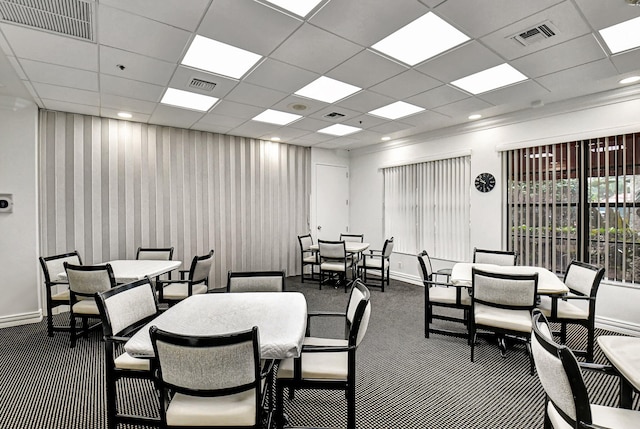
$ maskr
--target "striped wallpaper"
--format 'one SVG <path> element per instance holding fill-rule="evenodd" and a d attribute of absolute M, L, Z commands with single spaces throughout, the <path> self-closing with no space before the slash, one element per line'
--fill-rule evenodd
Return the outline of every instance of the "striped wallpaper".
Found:
<path fill-rule="evenodd" d="M 300 272 L 297 234 L 308 232 L 310 181 L 310 149 L 281 143 L 52 111 L 40 111 L 39 159 L 41 255 L 51 255 L 78 249 L 85 263 L 94 263 L 117 259 L 134 259 L 137 247 L 175 247 L 174 259 L 182 260 L 187 269 L 192 257 L 215 249 L 211 287 L 225 286 L 227 270 L 285 269 L 289 276 Z"/>

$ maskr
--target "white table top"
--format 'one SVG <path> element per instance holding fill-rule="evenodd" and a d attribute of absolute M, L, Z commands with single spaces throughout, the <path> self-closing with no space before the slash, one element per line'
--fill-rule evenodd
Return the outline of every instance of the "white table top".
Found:
<path fill-rule="evenodd" d="M 452 267 L 451 278 L 451 282 L 455 285 L 471 287 L 472 281 L 472 268 L 474 267 L 482 270 L 499 273 L 510 274 L 527 274 L 538 273 L 538 284 L 537 293 L 540 295 L 560 295 L 568 293 L 568 287 L 555 274 L 544 268 L 529 266 L 502 266 L 491 264 L 469 263 L 457 263 Z"/>
<path fill-rule="evenodd" d="M 598 336 L 597 341 L 600 348 L 610 362 L 618 371 L 635 389 L 640 391 L 640 338 L 627 336 Z"/>
<path fill-rule="evenodd" d="M 353 242 L 345 241 L 345 248 L 347 253 L 359 253 L 364 251 L 368 249 L 370 245 L 369 243 Z M 315 251 L 319 250 L 319 244 L 313 244 L 310 246 L 310 250 Z"/>
<path fill-rule="evenodd" d="M 250 329 L 258 325 L 261 359 L 281 359 L 299 356 L 306 329 L 307 305 L 304 296 L 298 292 L 259 292 L 257 293 L 219 293 L 195 295 L 188 298 L 171 307 L 136 333 L 125 345 L 125 350 L 134 357 L 153 357 L 154 353 L 148 329 L 154 325 L 161 329 L 184 335 L 217 335 Z"/>
<path fill-rule="evenodd" d="M 142 279 L 146 276 L 155 277 L 181 267 L 182 261 L 170 260 L 115 260 L 106 262 L 111 265 L 117 283 L 127 283 Z M 58 274 L 58 279 L 66 279 L 66 272 Z"/>

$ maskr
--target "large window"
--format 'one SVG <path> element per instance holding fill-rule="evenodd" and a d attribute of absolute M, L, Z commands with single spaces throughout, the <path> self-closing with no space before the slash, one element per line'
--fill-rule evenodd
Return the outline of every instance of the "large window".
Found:
<path fill-rule="evenodd" d="M 573 258 L 605 267 L 607 279 L 627 282 L 640 283 L 640 133 L 507 151 L 504 155 L 508 184 L 507 188 L 509 247 L 519 253 L 521 264 L 543 266 L 561 274 Z"/>
<path fill-rule="evenodd" d="M 384 214 L 385 236 L 394 236 L 394 251 L 414 254 L 425 249 L 434 257 L 455 260 L 466 260 L 470 252 L 469 216 L 470 160 L 468 156 L 392 167 L 383 169 L 384 179 Z"/>

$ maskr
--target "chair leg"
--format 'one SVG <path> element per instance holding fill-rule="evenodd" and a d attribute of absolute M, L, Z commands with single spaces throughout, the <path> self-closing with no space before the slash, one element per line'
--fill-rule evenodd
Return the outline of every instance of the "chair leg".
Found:
<path fill-rule="evenodd" d="M 70 312 L 70 347 L 74 349 L 76 342 L 76 328 L 75 317 L 73 313 L 74 312 Z"/>
<path fill-rule="evenodd" d="M 595 333 L 593 328 L 588 328 L 588 336 L 587 340 L 586 357 L 586 362 L 589 363 L 593 363 L 594 355 L 594 347 Z"/>
<path fill-rule="evenodd" d="M 527 351 L 530 363 L 530 375 L 533 376 L 534 374 L 534 370 L 535 366 L 531 348 L 531 345 L 529 341 L 527 341 L 526 344 Z"/>
<path fill-rule="evenodd" d="M 471 343 L 470 345 L 471 349 L 471 362 L 474 362 L 474 358 L 475 340 L 476 340 L 475 335 L 475 331 L 472 331 L 471 335 L 470 333 Z"/>
<path fill-rule="evenodd" d="M 563 322 L 562 324 L 561 322 L 560 338 L 561 344 L 566 344 L 567 332 L 567 324 Z"/>
<path fill-rule="evenodd" d="M 356 409 L 355 398 L 355 387 L 354 383 L 349 383 L 347 387 L 347 429 L 356 429 L 356 417 L 355 413 Z"/>
<path fill-rule="evenodd" d="M 53 316 L 51 313 L 51 307 L 49 307 L 47 314 L 47 333 L 49 337 L 53 337 L 54 336 L 53 327 Z"/>

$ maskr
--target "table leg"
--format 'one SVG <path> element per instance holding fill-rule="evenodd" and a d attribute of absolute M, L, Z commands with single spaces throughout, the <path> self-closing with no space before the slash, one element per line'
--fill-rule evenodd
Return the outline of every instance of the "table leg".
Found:
<path fill-rule="evenodd" d="M 624 377 L 620 376 L 620 408 L 631 409 L 632 407 L 632 397 L 633 389 L 630 384 Z"/>

